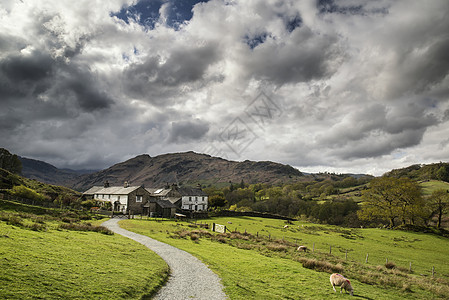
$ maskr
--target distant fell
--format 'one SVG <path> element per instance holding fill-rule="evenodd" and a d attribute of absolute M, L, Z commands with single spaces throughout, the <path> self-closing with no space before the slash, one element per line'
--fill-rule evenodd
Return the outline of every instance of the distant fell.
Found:
<path fill-rule="evenodd" d="M 296 179 L 304 175 L 300 171 L 288 165 L 267 161 L 256 162 L 247 160 L 242 162 L 232 161 L 208 155 L 191 152 L 177 153 L 165 154 L 154 157 L 145 154 L 137 156 L 124 162 L 114 165 L 107 169 L 87 175 L 80 176 L 73 186 L 74 189 L 82 191 L 87 189 L 95 185 L 102 185 L 106 180 L 112 185 L 121 185 L 126 181 L 133 185 L 144 185 L 147 187 L 159 187 L 162 185 L 175 183 L 182 184 L 191 184 L 200 182 L 204 184 L 231 183 L 239 183 L 243 180 L 246 183 L 276 183 L 285 182 Z"/>
<path fill-rule="evenodd" d="M 60 185 L 70 187 L 76 182 L 78 178 L 81 174 L 85 174 L 86 171 L 77 171 L 66 169 L 60 169 L 50 164 L 43 161 L 31 159 L 23 157 L 19 157 L 22 164 L 22 175 L 27 178 L 37 180 L 49 184 Z"/>

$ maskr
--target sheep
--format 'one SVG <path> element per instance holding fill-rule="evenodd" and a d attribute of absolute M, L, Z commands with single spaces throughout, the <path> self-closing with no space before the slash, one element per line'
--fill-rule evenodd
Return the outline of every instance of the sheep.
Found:
<path fill-rule="evenodd" d="M 331 275 L 330 276 L 330 281 L 333 288 L 334 292 L 336 292 L 335 286 L 340 286 L 341 288 L 340 292 L 341 294 L 343 289 L 345 289 L 345 293 L 349 291 L 350 295 L 353 296 L 353 288 L 349 280 L 340 274 L 335 273 Z"/>
<path fill-rule="evenodd" d="M 284 229 L 289 228 L 289 225 L 286 225 L 283 227 Z"/>
<path fill-rule="evenodd" d="M 297 249 L 297 251 L 300 251 L 307 252 L 308 250 L 307 246 L 299 246 Z"/>

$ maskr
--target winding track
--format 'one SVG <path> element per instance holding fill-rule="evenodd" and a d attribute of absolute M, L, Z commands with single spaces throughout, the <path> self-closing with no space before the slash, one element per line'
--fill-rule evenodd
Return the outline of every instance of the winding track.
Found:
<path fill-rule="evenodd" d="M 116 233 L 134 240 L 144 245 L 153 251 L 166 261 L 170 268 L 170 276 L 167 283 L 156 295 L 154 299 L 160 300 L 164 299 L 169 300 L 200 299 L 209 300 L 219 300 L 228 299 L 223 291 L 223 287 L 218 276 L 214 273 L 202 262 L 187 252 L 145 236 L 121 228 L 118 224 L 119 219 L 113 218 L 101 224 Z"/>

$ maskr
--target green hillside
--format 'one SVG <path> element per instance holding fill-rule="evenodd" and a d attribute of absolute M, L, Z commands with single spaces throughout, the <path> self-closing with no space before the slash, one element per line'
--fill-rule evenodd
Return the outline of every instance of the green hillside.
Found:
<path fill-rule="evenodd" d="M 222 224 L 228 226 L 232 233 L 218 234 L 184 222 L 157 222 L 145 220 L 123 220 L 120 225 L 129 230 L 155 238 L 191 253 L 209 265 L 222 279 L 227 294 L 233 299 L 341 299 L 342 295 L 333 292 L 329 282 L 329 273 L 336 272 L 343 274 L 350 279 L 355 291 L 354 296 L 364 299 L 447 299 L 449 295 L 449 265 L 440 263 L 449 260 L 449 239 L 433 235 L 382 229 L 345 229 L 336 226 L 320 225 L 296 221 L 288 224 L 284 221 L 249 217 L 229 218 L 219 217 L 201 222 Z M 305 253 L 296 251 L 297 245 L 306 245 L 312 251 Z M 432 278 L 432 267 L 436 268 Z"/>
<path fill-rule="evenodd" d="M 430 180 L 428 181 L 420 182 L 421 188 L 422 186 L 423 195 L 428 196 L 432 194 L 432 192 L 433 192 L 440 189 L 449 190 L 449 183 L 447 182 L 434 180 Z"/>
<path fill-rule="evenodd" d="M 4 169 L 0 169 L 0 197 L 17 199 L 18 198 L 26 198 L 30 204 L 35 204 L 50 207 L 56 207 L 60 206 L 71 207 L 80 207 L 81 203 L 81 193 L 65 187 L 47 184 L 20 176 L 12 173 Z"/>
<path fill-rule="evenodd" d="M 91 221 L 81 221 L 89 217 L 74 211 L 61 211 L 0 200 L 0 251 L 1 255 L 0 266 L 0 299 L 141 299 L 146 295 L 151 295 L 167 279 L 168 267 L 162 259 L 145 247 L 119 235 L 111 235 L 107 229 L 86 223 Z"/>

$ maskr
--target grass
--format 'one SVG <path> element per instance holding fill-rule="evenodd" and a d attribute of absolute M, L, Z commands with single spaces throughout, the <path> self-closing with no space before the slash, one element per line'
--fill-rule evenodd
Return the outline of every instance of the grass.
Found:
<path fill-rule="evenodd" d="M 15 211 L 15 204 L 8 204 L 2 206 L 0 226 L 0 299 L 141 299 L 150 296 L 164 283 L 168 275 L 168 267 L 164 261 L 153 252 L 140 244 L 118 235 L 104 234 L 90 230 L 98 227 L 100 220 L 95 221 L 95 225 L 89 225 L 82 221 L 78 223 L 63 223 L 55 211 L 50 215 L 44 213 L 37 215 L 33 213 L 43 213 L 37 208 L 28 207 L 28 212 L 21 212 Z M 33 224 L 39 224 L 40 230 L 33 230 Z M 66 230 L 63 226 L 74 227 Z M 6 216 L 14 221 L 6 221 Z M 9 206 L 9 210 L 4 209 Z"/>
<path fill-rule="evenodd" d="M 449 190 L 449 183 L 441 181 L 433 180 L 428 180 L 430 181 L 421 182 L 420 184 L 422 188 L 423 195 L 427 196 L 432 194 L 432 192 L 436 190 L 441 189 Z"/>
<path fill-rule="evenodd" d="M 281 220 L 264 219 L 248 217 L 230 218 L 219 217 L 207 221 L 229 226 L 232 231 L 236 230 L 241 233 L 216 234 L 204 229 L 189 227 L 186 222 L 134 220 L 125 220 L 120 223 L 122 227 L 157 239 L 187 251 L 198 257 L 207 264 L 222 278 L 226 293 L 233 299 L 336 299 L 342 296 L 334 294 L 329 283 L 329 273 L 337 271 L 350 278 L 355 290 L 355 295 L 363 299 L 447 299 L 449 292 L 448 287 L 449 265 L 440 263 L 449 259 L 448 250 L 449 240 L 438 236 L 381 229 L 348 229 L 332 226 L 324 226 L 295 221 L 284 229 L 285 222 Z M 305 245 L 312 249 L 315 243 L 315 252 L 297 253 L 295 243 Z M 436 268 L 438 275 L 434 278 L 430 277 L 432 265 Z M 412 264 L 412 273 L 407 272 L 410 260 Z M 368 264 L 364 263 L 369 252 Z M 385 265 L 387 257 L 390 264 Z M 331 246 L 332 254 L 328 254 Z M 345 260 L 346 252 L 349 258 Z"/>

